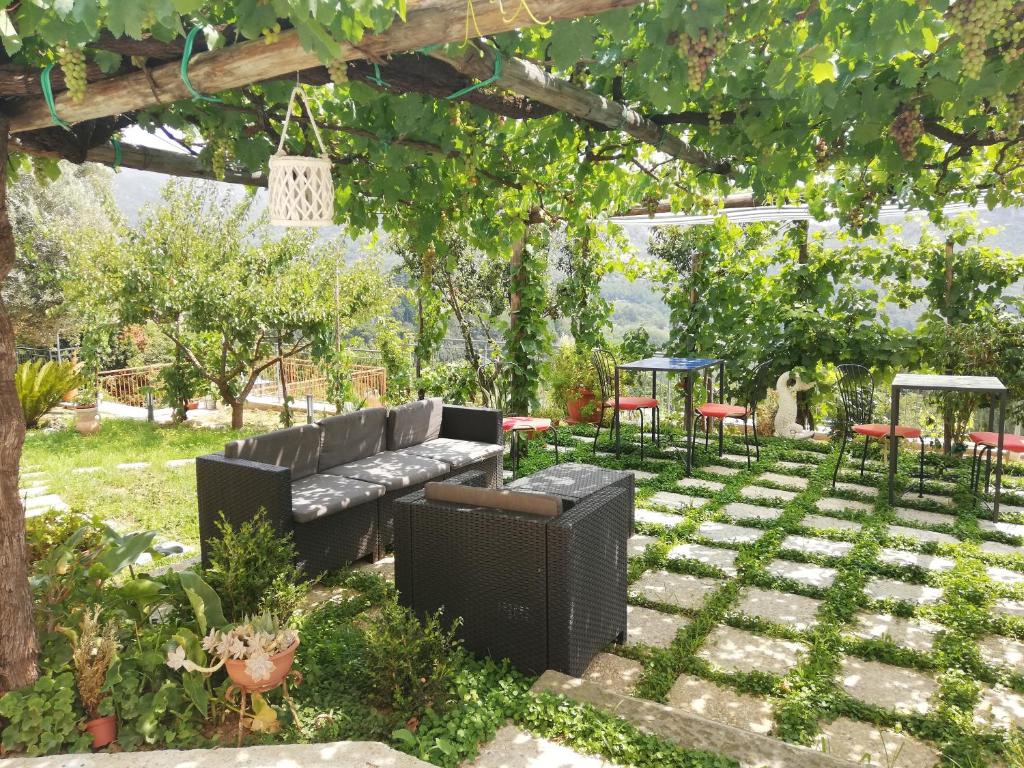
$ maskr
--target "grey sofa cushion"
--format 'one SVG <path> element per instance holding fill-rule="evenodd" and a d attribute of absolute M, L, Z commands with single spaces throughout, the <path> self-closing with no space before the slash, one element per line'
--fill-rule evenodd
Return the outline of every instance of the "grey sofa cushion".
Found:
<path fill-rule="evenodd" d="M 449 465 L 433 459 L 404 452 L 385 451 L 361 460 L 329 469 L 328 473 L 382 485 L 389 491 L 397 490 L 441 477 L 449 473 Z"/>
<path fill-rule="evenodd" d="M 293 481 L 312 475 L 317 471 L 320 431 L 316 425 L 301 425 L 235 441 L 225 445 L 224 457 L 250 460 L 256 462 L 287 467 L 291 470 L 291 477 Z"/>
<path fill-rule="evenodd" d="M 423 443 L 440 437 L 443 408 L 442 398 L 429 398 L 429 399 L 413 402 L 391 409 L 388 415 L 387 430 L 387 450 L 391 451 L 400 450 L 416 444 Z"/>
<path fill-rule="evenodd" d="M 326 418 L 318 422 L 321 431 L 319 461 L 318 467 L 321 472 L 328 468 L 371 456 L 384 450 L 387 410 L 382 407 L 365 409 L 351 413 Z"/>
<path fill-rule="evenodd" d="M 292 483 L 292 516 L 296 522 L 307 523 L 322 517 L 340 512 L 346 509 L 376 500 L 386 493 L 383 486 L 328 474 L 315 474 Z"/>
<path fill-rule="evenodd" d="M 447 483 L 428 483 L 423 490 L 427 500 L 442 501 L 472 507 L 480 507 L 550 517 L 559 516 L 564 508 L 562 498 L 553 495 L 504 489 L 493 489 Z"/>
<path fill-rule="evenodd" d="M 424 456 L 448 463 L 454 469 L 484 460 L 488 458 L 501 455 L 503 451 L 502 445 L 446 438 L 439 438 L 421 444 L 413 445 L 403 450 L 408 453 Z"/>

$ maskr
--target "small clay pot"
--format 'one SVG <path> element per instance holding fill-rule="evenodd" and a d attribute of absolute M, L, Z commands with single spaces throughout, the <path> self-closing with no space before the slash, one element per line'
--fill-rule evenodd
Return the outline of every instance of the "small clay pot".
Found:
<path fill-rule="evenodd" d="M 116 737 L 117 723 L 115 714 L 93 719 L 85 723 L 84 730 L 92 735 L 92 749 L 98 749 L 106 746 L 114 741 Z"/>
<path fill-rule="evenodd" d="M 291 647 L 269 657 L 275 668 L 268 679 L 256 680 L 249 675 L 245 667 L 245 660 L 231 659 L 226 660 L 225 666 L 229 677 L 235 684 L 249 692 L 265 692 L 277 687 L 289 673 L 293 664 L 294 656 L 299 644 L 298 639 Z"/>

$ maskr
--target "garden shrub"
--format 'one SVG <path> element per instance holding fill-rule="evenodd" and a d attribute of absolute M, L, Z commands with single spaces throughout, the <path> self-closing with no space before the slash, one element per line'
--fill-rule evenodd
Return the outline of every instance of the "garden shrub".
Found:
<path fill-rule="evenodd" d="M 456 618 L 447 629 L 442 623 L 440 612 L 429 615 L 422 625 L 411 610 L 388 601 L 368 617 L 364 631 L 363 670 L 366 690 L 371 704 L 379 708 L 415 716 L 429 709 L 439 709 L 447 702 L 453 682 L 463 659 L 461 645 L 454 635 L 462 621 Z"/>
<path fill-rule="evenodd" d="M 286 622 L 308 594 L 309 584 L 302 571 L 296 564 L 297 552 L 291 535 L 278 533 L 269 522 L 265 510 L 261 510 L 255 517 L 234 529 L 223 517 L 216 524 L 221 536 L 210 541 L 210 566 L 203 575 L 220 597 L 229 621 L 241 621 L 245 617 L 267 612 Z"/>
<path fill-rule="evenodd" d="M 76 701 L 74 676 L 69 669 L 55 675 L 43 662 L 41 675 L 33 685 L 0 696 L 0 715 L 9 722 L 0 734 L 0 742 L 4 749 L 22 749 L 30 756 L 68 751 L 77 752 L 85 751 L 91 742 L 91 736 L 79 730 L 78 723 L 83 714 Z"/>
<path fill-rule="evenodd" d="M 103 539 L 103 528 L 100 519 L 75 512 L 64 512 L 51 511 L 41 515 L 26 519 L 26 539 L 29 550 L 29 560 L 30 566 L 40 561 L 57 546 L 65 542 L 78 530 L 84 528 L 83 534 L 76 544 L 76 551 L 84 552 L 101 546 Z"/>
<path fill-rule="evenodd" d="M 20 364 L 15 371 L 15 386 L 27 428 L 37 427 L 40 419 L 61 402 L 65 395 L 83 384 L 84 380 L 80 373 L 81 367 L 79 363 L 35 360 Z"/>

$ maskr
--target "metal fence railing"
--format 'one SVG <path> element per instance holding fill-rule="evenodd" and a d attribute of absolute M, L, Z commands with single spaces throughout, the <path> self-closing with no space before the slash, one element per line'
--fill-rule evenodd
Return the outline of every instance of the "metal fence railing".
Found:
<path fill-rule="evenodd" d="M 146 389 L 156 385 L 160 370 L 171 364 L 168 363 L 101 371 L 97 377 L 98 388 L 103 394 L 105 399 L 109 399 L 125 405 L 137 407 L 144 407 L 146 403 Z"/>
<path fill-rule="evenodd" d="M 44 347 L 16 346 L 16 352 L 17 362 L 20 364 L 24 362 L 37 360 L 62 362 L 77 359 L 79 350 L 78 346 L 54 347 Z"/>
<path fill-rule="evenodd" d="M 283 369 L 285 387 L 288 395 L 295 402 L 303 400 L 310 394 L 316 402 L 326 402 L 328 398 L 328 382 L 327 377 L 314 361 L 304 358 L 290 358 L 285 360 L 281 366 L 275 365 L 267 369 L 263 374 L 260 381 L 251 392 L 251 396 L 271 398 L 278 401 L 283 399 L 281 375 Z M 387 370 L 381 365 L 356 363 L 351 366 L 350 373 L 355 395 L 359 398 L 385 398 L 387 391 Z"/>

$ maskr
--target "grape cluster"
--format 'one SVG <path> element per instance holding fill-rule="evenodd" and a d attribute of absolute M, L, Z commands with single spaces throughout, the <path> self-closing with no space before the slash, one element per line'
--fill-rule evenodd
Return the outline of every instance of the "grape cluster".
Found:
<path fill-rule="evenodd" d="M 907 160 L 912 160 L 916 157 L 918 141 L 923 133 L 923 127 L 921 117 L 916 107 L 904 106 L 890 126 L 890 131 L 897 143 L 901 155 Z"/>
<path fill-rule="evenodd" d="M 344 59 L 336 59 L 328 65 L 328 71 L 332 82 L 337 85 L 341 85 L 348 82 L 347 63 Z"/>
<path fill-rule="evenodd" d="M 828 143 L 823 138 L 819 137 L 815 140 L 814 151 L 816 162 L 819 168 L 823 168 L 827 166 L 830 158 L 830 148 Z"/>
<path fill-rule="evenodd" d="M 64 76 L 66 85 L 71 99 L 74 103 L 80 103 L 84 98 L 87 85 L 85 53 L 80 49 L 71 47 L 67 45 L 62 45 L 58 52 L 60 66 Z"/>
<path fill-rule="evenodd" d="M 702 29 L 696 39 L 685 33 L 680 36 L 680 52 L 687 60 L 688 87 L 692 90 L 699 90 L 703 84 L 708 71 L 713 61 L 724 50 L 725 38 L 719 31 Z"/>
<path fill-rule="evenodd" d="M 268 45 L 272 45 L 278 42 L 281 31 L 281 27 L 280 23 L 276 22 L 270 27 L 265 27 L 260 31 L 265 44 Z"/>
<path fill-rule="evenodd" d="M 721 127 L 721 120 L 722 110 L 720 105 L 716 103 L 712 104 L 708 114 L 709 126 L 709 131 L 712 136 L 716 136 L 719 134 Z"/>
<path fill-rule="evenodd" d="M 225 177 L 227 161 L 228 160 L 229 150 L 227 142 L 223 140 L 215 140 L 212 147 L 211 160 L 211 167 L 216 178 L 223 181 Z"/>
<path fill-rule="evenodd" d="M 134 55 L 130 57 L 130 61 L 133 66 L 139 69 L 143 69 L 147 63 L 147 57 L 139 55 Z"/>
<path fill-rule="evenodd" d="M 1006 25 L 1007 18 L 1014 5 L 1014 0 L 958 0 L 952 4 L 947 12 L 953 30 L 959 37 L 963 48 L 962 55 L 965 76 L 972 79 L 979 79 L 985 62 L 985 52 L 990 34 L 994 36 L 997 42 L 1003 43 L 1019 41 L 1019 31 L 1015 40 L 1006 37 L 1013 34 L 1014 25 Z"/>
<path fill-rule="evenodd" d="M 1007 97 L 1006 109 L 1008 132 L 1014 136 L 1024 122 L 1024 88 L 1021 88 Z"/>

